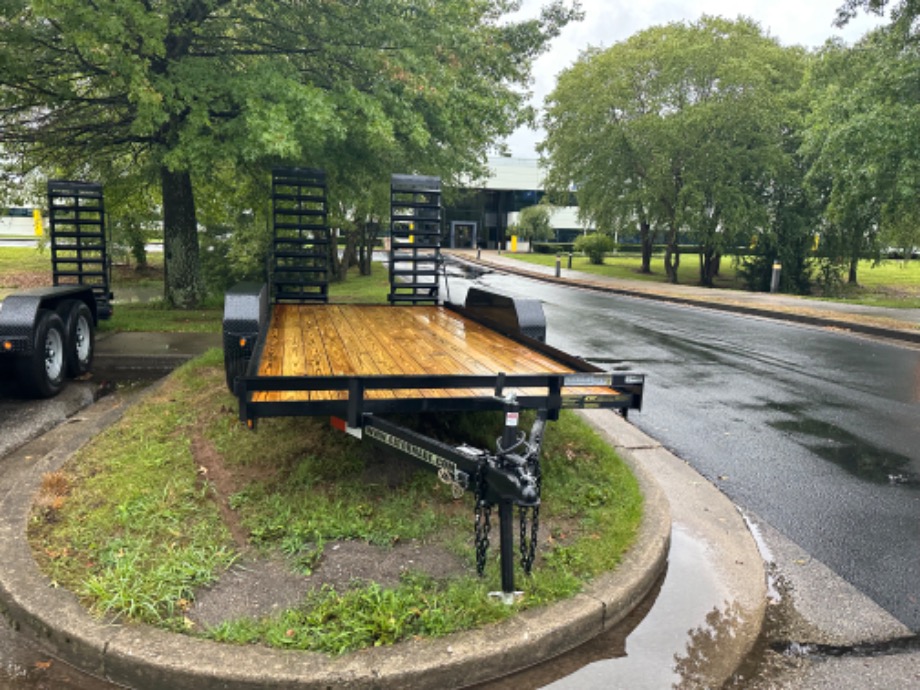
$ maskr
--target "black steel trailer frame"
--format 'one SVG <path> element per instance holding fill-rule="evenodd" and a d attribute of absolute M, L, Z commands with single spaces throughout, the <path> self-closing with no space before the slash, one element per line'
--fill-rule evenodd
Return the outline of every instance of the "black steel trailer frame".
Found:
<path fill-rule="evenodd" d="M 258 373 L 273 313 L 271 295 L 278 293 L 267 284 L 241 283 L 226 293 L 223 327 L 223 339 L 227 385 L 239 401 L 239 420 L 254 430 L 260 418 L 295 416 L 331 416 L 335 427 L 354 436 L 388 448 L 431 469 L 459 495 L 468 491 L 475 495 L 477 569 L 482 573 L 489 541 L 491 508 L 499 507 L 502 587 L 501 598 L 511 602 L 515 595 L 513 568 L 513 508 L 518 506 L 521 523 L 521 557 L 525 572 L 529 573 L 535 556 L 541 485 L 540 459 L 544 426 L 567 408 L 607 408 L 625 414 L 642 406 L 645 375 L 625 372 L 608 372 L 545 344 L 546 321 L 539 301 L 505 297 L 474 288 L 469 291 L 464 305 L 440 304 L 437 290 L 411 276 L 410 294 L 404 296 L 403 275 L 391 270 L 390 302 L 438 302 L 438 306 L 516 342 L 560 364 L 569 371 L 525 374 L 497 371 L 487 375 L 412 375 L 400 374 L 356 375 L 267 375 Z M 453 413 L 480 410 L 504 411 L 504 428 L 494 451 L 446 444 L 388 420 L 385 416 L 427 413 Z M 440 182 L 436 179 L 394 175 L 391 186 L 394 224 L 398 224 L 400 248 L 390 250 L 391 261 L 405 261 L 405 246 L 414 243 L 413 203 L 421 211 L 425 234 L 419 262 L 437 262 L 432 220 L 441 217 L 432 209 L 433 197 L 439 202 Z M 519 428 L 520 411 L 536 410 L 536 418 L 528 433 Z M 291 400 L 265 399 L 267 394 L 298 390 L 302 395 Z M 466 390 L 464 395 L 426 396 L 419 393 L 432 389 L 447 391 Z M 383 398 L 372 393 L 385 390 L 397 395 Z M 326 289 L 318 289 L 324 302 Z"/>

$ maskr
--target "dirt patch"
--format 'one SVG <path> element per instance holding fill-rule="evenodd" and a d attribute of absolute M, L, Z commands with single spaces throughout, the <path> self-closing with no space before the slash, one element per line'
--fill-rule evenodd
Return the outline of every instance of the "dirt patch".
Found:
<path fill-rule="evenodd" d="M 413 541 L 385 547 L 352 540 L 330 542 L 323 545 L 321 556 L 308 575 L 302 560 L 256 551 L 249 543 L 250 534 L 229 502 L 230 497 L 252 482 L 265 479 L 265 474 L 277 472 L 277 468 L 254 465 L 228 468 L 216 447 L 200 430 L 206 424 L 200 424 L 191 431 L 191 449 L 200 481 L 207 486 L 223 520 L 242 556 L 241 560 L 224 574 L 215 584 L 196 593 L 194 606 L 187 612 L 188 619 L 201 628 L 211 628 L 223 622 L 241 618 L 259 619 L 298 606 L 308 594 L 329 585 L 339 591 L 371 582 L 387 587 L 397 586 L 402 575 L 409 572 L 421 573 L 440 580 L 470 573 L 462 560 L 436 543 Z M 416 465 L 402 458 L 381 454 L 369 458 L 363 476 L 365 482 L 395 488 L 407 481 L 416 471 Z M 305 554 L 314 545 L 304 544 Z"/>
<path fill-rule="evenodd" d="M 48 271 L 12 271 L 4 274 L 0 279 L 0 286 L 8 288 L 22 289 L 47 286 L 50 282 L 50 277 Z"/>
<path fill-rule="evenodd" d="M 249 531 L 243 526 L 238 514 L 229 506 L 229 497 L 238 491 L 237 480 L 231 472 L 227 470 L 222 458 L 212 442 L 199 433 L 195 433 L 192 439 L 191 450 L 196 463 L 198 478 L 210 488 L 213 499 L 218 508 L 222 521 L 229 531 L 237 547 L 245 552 L 249 545 Z"/>
<path fill-rule="evenodd" d="M 402 574 L 409 572 L 423 573 L 440 580 L 466 573 L 466 569 L 458 558 L 444 549 L 431 544 L 409 543 L 387 548 L 356 541 L 342 541 L 326 544 L 319 564 L 310 576 L 296 572 L 294 564 L 283 558 L 250 556 L 227 571 L 215 585 L 197 593 L 195 604 L 187 615 L 194 624 L 203 628 L 211 628 L 223 622 L 241 618 L 259 619 L 298 606 L 309 593 L 328 585 L 339 591 L 367 582 L 375 582 L 385 587 L 396 586 Z"/>

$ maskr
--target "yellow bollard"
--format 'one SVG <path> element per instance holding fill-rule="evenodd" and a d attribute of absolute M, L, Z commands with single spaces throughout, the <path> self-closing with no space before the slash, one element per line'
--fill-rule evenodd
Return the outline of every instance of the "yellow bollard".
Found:
<path fill-rule="evenodd" d="M 43 233 L 43 224 L 42 217 L 40 209 L 33 209 L 33 215 L 34 229 L 35 235 L 41 237 Z"/>
<path fill-rule="evenodd" d="M 517 235 L 512 235 L 511 238 L 511 251 L 513 252 L 517 252 Z"/>

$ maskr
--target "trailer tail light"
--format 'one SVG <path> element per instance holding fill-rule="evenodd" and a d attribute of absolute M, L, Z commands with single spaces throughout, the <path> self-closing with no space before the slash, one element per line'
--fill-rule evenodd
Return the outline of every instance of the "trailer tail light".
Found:
<path fill-rule="evenodd" d="M 4 351 L 9 352 L 13 350 L 13 344 L 11 341 L 7 340 L 2 342 L 2 347 Z"/>
<path fill-rule="evenodd" d="M 247 339 L 245 338 L 240 338 L 239 341 L 239 346 L 241 349 L 246 347 L 248 343 Z"/>

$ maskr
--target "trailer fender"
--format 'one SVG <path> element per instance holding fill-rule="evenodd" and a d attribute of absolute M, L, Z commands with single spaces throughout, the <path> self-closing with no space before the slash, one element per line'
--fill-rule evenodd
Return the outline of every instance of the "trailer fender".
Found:
<path fill-rule="evenodd" d="M 514 298 L 494 293 L 472 286 L 468 291 L 464 307 L 473 318 L 496 325 L 496 329 L 511 334 L 521 334 L 544 343 L 546 338 L 546 322 L 542 304 L 539 300 Z"/>
<path fill-rule="evenodd" d="M 236 285 L 226 293 L 223 320 L 223 341 L 225 370 L 227 386 L 235 394 L 235 382 L 237 378 L 246 375 L 251 360 L 258 347 L 260 338 L 267 326 L 268 314 L 268 286 L 263 283 L 244 282 Z"/>

